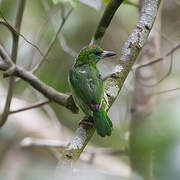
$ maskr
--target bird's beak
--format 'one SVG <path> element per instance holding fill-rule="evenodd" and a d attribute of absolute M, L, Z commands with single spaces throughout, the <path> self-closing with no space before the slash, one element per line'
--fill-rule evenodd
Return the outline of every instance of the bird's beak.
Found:
<path fill-rule="evenodd" d="M 112 51 L 103 51 L 101 55 L 101 58 L 104 58 L 116 55 L 116 53 Z"/>

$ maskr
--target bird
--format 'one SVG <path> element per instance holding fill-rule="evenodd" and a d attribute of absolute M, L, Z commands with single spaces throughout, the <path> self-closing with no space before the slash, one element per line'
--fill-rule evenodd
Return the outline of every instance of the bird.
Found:
<path fill-rule="evenodd" d="M 106 110 L 105 111 L 104 92 L 103 81 L 99 71 L 97 67 L 96 66 L 100 59 L 116 55 L 116 53 L 112 51 L 106 51 L 97 45 L 91 45 L 82 49 L 77 57 L 75 61 L 75 63 L 69 71 L 69 81 L 72 92 L 72 96 L 75 101 L 85 114 L 87 116 L 91 116 L 93 119 L 93 123 L 96 130 L 98 134 L 102 137 L 106 136 L 110 136 L 112 133 L 112 129 L 113 125 L 112 122 L 108 116 Z"/>

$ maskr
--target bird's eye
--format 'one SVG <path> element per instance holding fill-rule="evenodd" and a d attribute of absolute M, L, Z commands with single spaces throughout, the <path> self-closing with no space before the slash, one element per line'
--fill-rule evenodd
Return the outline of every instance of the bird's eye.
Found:
<path fill-rule="evenodd" d="M 101 51 L 99 52 L 100 51 L 96 52 L 96 55 L 100 56 L 102 52 Z"/>

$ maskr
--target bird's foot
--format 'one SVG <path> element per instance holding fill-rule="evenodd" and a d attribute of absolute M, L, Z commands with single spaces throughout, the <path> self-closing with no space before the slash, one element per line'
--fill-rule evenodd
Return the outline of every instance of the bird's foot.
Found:
<path fill-rule="evenodd" d="M 84 126 L 82 125 L 88 126 L 86 125 L 90 126 L 94 126 L 93 119 L 91 116 L 85 116 L 85 117 L 79 124 L 79 126 Z"/>

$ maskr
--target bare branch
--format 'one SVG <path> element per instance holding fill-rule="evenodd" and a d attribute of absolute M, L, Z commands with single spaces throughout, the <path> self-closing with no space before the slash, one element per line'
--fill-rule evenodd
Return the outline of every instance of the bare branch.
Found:
<path fill-rule="evenodd" d="M 6 72 L 4 74 L 5 77 L 12 76 L 16 76 L 21 78 L 27 82 L 33 87 L 40 92 L 47 98 L 51 101 L 52 101 L 64 106 L 69 109 L 74 113 L 78 113 L 78 109 L 74 102 L 74 101 L 71 95 L 64 94 L 57 91 L 54 88 L 50 87 L 37 78 L 37 77 L 30 72 L 27 71 L 23 68 L 16 65 L 11 61 L 12 63 L 12 65 L 11 65 L 0 63 L 0 69 Z M 8 58 L 8 54 L 4 51 L 0 51 L 0 54 L 1 53 L 5 53 L 1 56 Z M 0 50 L 1 50 L 1 44 L 0 46 Z"/>
<path fill-rule="evenodd" d="M 15 36 L 19 36 L 23 38 L 25 42 L 27 42 L 29 44 L 38 51 L 41 56 L 44 57 L 43 53 L 42 52 L 39 48 L 39 47 L 35 45 L 31 42 L 24 36 L 18 32 L 17 31 L 17 30 L 13 28 L 10 24 L 9 22 L 8 24 L 8 22 L 1 12 L 0 10 L 0 14 L 2 17 L 2 19 L 0 19 L 0 24 L 2 24 L 8 28 L 14 37 Z"/>
<path fill-rule="evenodd" d="M 44 56 L 37 65 L 33 68 L 31 72 L 36 72 L 43 63 L 46 58 L 48 55 L 50 51 L 55 43 L 55 40 L 56 42 L 58 36 L 64 25 L 66 21 L 72 12 L 73 10 L 73 8 L 71 8 L 67 14 L 66 16 L 62 16 L 62 22 L 58 29 L 58 30 L 55 35 L 53 39 L 51 41 L 46 51 Z"/>
<path fill-rule="evenodd" d="M 57 91 L 54 88 L 50 87 L 44 83 L 31 73 L 26 71 L 26 70 L 18 66 L 15 66 L 13 70 L 13 71 L 6 73 L 6 76 L 10 76 L 13 75 L 21 78 L 26 81 L 33 87 L 40 92 L 51 101 L 53 101 L 59 104 L 64 106 L 69 109 L 74 113 L 77 113 L 78 111 L 78 109 L 73 100 L 72 96 L 70 95 L 64 94 Z M 0 69 L 4 70 L 8 67 L 3 65 Z"/>
<path fill-rule="evenodd" d="M 159 84 L 164 80 L 171 74 L 173 65 L 173 54 L 171 54 L 170 63 L 170 65 L 168 71 L 161 79 L 156 82 L 152 84 L 146 84 L 142 82 L 141 83 L 141 79 L 136 80 L 139 81 L 140 84 L 146 87 L 153 87 Z M 135 76 L 138 72 L 136 69 Z"/>
<path fill-rule="evenodd" d="M 154 60 L 147 63 L 134 66 L 133 70 L 134 69 L 136 70 L 135 72 L 135 76 L 138 72 L 138 70 L 144 67 L 147 67 L 156 63 L 160 62 L 164 60 L 169 56 L 171 56 L 170 61 L 170 66 L 168 72 L 162 77 L 164 78 L 162 78 L 156 82 L 152 84 L 144 84 L 139 78 L 138 80 L 142 85 L 148 87 L 152 87 L 157 85 L 167 78 L 170 74 L 172 72 L 173 62 L 173 53 L 180 48 L 180 43 L 179 43 L 168 52 L 163 56 L 159 58 Z"/>
<path fill-rule="evenodd" d="M 68 46 L 66 41 L 63 35 L 61 35 L 60 38 L 61 39 L 60 42 L 61 46 L 66 53 L 75 58 L 76 56 L 77 58 L 78 53 L 73 50 Z"/>
<path fill-rule="evenodd" d="M 7 29 L 8 28 L 12 35 L 12 36 L 16 36 L 16 34 L 17 34 L 12 26 L 8 23 L 4 17 L 2 18 L 4 19 L 0 19 L 0 24 L 4 25 L 4 27 L 5 25 Z M 2 13 L 0 13 L 1 17 L 2 15 Z"/>
<path fill-rule="evenodd" d="M 45 28 L 47 31 L 47 27 L 49 23 L 49 18 L 46 17 L 46 18 L 41 26 L 35 34 L 34 36 L 35 36 L 36 41 L 36 45 L 39 46 L 42 39 L 44 39 Z M 34 62 L 34 58 L 36 54 L 36 49 L 32 48 L 31 49 L 30 57 L 31 55 L 30 59 L 29 57 L 30 60 L 26 68 L 28 70 L 32 69 L 34 67 L 32 66 Z M 15 81 L 19 81 L 22 79 L 19 79 Z M 40 59 L 43 58 L 42 56 Z"/>
<path fill-rule="evenodd" d="M 11 104 L 11 102 L 13 95 L 13 90 L 15 81 L 15 77 L 11 76 L 13 77 L 10 77 L 8 90 L 7 97 L 5 104 L 5 106 L 0 118 L 0 127 L 2 127 L 6 121 L 8 117 L 9 113 L 9 109 Z M 23 14 L 26 1 L 27 0 L 20 0 L 17 14 L 16 19 L 15 28 L 18 33 L 20 32 L 20 30 Z M 17 34 L 13 33 L 13 45 L 11 55 L 11 57 L 14 63 L 16 63 L 18 51 L 18 47 L 19 37 Z"/>
<path fill-rule="evenodd" d="M 59 41 L 61 46 L 64 51 L 70 55 L 70 56 L 75 57 L 77 56 L 77 53 L 70 48 L 67 44 L 65 39 L 64 38 L 62 34 L 59 36 L 58 37 Z M 54 30 L 55 28 L 52 18 L 51 14 L 48 12 L 51 10 L 48 3 L 46 1 L 42 0 L 41 1 L 44 6 L 44 8 L 49 17 L 52 27 L 53 25 Z M 60 8 L 62 9 L 61 12 L 61 16 L 65 16 L 62 14 L 64 14 L 64 10 L 63 9 L 65 8 Z M 62 6 L 64 5 L 62 4 L 61 4 Z"/>
<path fill-rule="evenodd" d="M 41 108 L 45 111 L 49 118 L 48 119 L 52 121 L 52 122 L 55 126 L 55 128 L 59 131 L 62 136 L 64 135 L 64 129 L 61 123 L 60 122 L 60 121 L 57 116 L 53 109 L 50 105 L 51 104 L 47 104 L 45 105 Z M 36 98 L 37 99 L 39 100 L 40 98 L 40 100 L 44 97 L 40 97 L 43 96 L 37 91 L 31 87 L 32 91 Z"/>
<path fill-rule="evenodd" d="M 40 107 L 46 104 L 50 103 L 50 101 L 48 100 L 43 100 L 43 101 L 36 103 L 27 107 L 22 108 L 15 110 L 11 110 L 10 109 L 9 114 L 12 114 L 25 111 Z"/>
<path fill-rule="evenodd" d="M 3 60 L 5 65 L 6 63 L 8 67 L 8 65 L 12 66 L 13 64 L 13 63 L 10 57 L 7 53 L 3 46 L 0 44 L 0 55 L 2 59 L 2 62 Z"/>
<path fill-rule="evenodd" d="M 161 0 L 144 0 L 143 5 L 140 12 L 139 18 L 133 31 L 126 42 L 122 50 L 122 54 L 120 58 L 120 64 L 116 66 L 116 70 L 113 75 L 106 79 L 105 84 L 104 82 L 105 88 L 105 92 L 107 96 L 108 100 L 108 105 L 107 112 L 117 97 L 136 59 L 145 43 L 152 28 L 158 9 Z M 74 160 L 77 160 L 94 133 L 94 127 L 84 124 L 80 124 L 80 127 L 76 131 L 74 135 L 63 153 L 56 172 L 57 178 L 59 172 L 61 168 L 71 167 Z M 117 4 L 120 5 L 118 0 L 112 0 L 107 7 L 101 20 L 93 40 L 92 39 L 92 43 L 99 43 L 103 36 L 115 12 L 119 6 L 117 8 Z"/>
<path fill-rule="evenodd" d="M 163 56 L 157 59 L 151 61 L 147 63 L 142 64 L 134 66 L 133 70 L 134 69 L 140 69 L 144 67 L 146 67 L 150 65 L 152 65 L 159 62 L 164 60 L 165 58 L 171 55 L 177 50 L 180 48 L 180 43 L 179 43 L 170 50 Z"/>
<path fill-rule="evenodd" d="M 155 92 L 154 91 L 153 96 L 159 95 L 171 92 L 175 91 L 180 90 L 180 87 L 177 88 L 166 90 Z"/>

